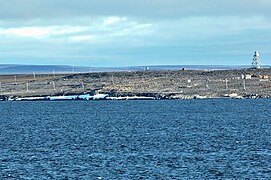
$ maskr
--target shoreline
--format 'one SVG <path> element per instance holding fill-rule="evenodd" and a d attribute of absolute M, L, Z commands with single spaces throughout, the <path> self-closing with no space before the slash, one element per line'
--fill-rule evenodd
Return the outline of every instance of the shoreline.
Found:
<path fill-rule="evenodd" d="M 153 97 L 111 97 L 103 99 L 91 99 L 87 100 L 83 99 L 66 99 L 52 100 L 49 98 L 45 97 L 40 99 L 36 99 L 36 97 L 26 97 L 24 98 L 6 99 L 0 99 L 0 102 L 9 101 L 31 101 L 29 102 L 38 101 L 127 101 L 125 100 L 132 101 L 150 101 L 169 100 L 202 100 L 221 99 L 235 99 L 239 100 L 250 99 L 271 99 L 271 98 L 261 97 L 240 97 L 236 98 L 226 97 L 213 97 L 195 98 L 197 97 L 191 98 L 174 98 L 176 99 L 171 98 L 157 99 Z"/>
<path fill-rule="evenodd" d="M 130 99 L 152 99 L 156 100 L 163 99 L 202 99 L 225 98 L 244 99 L 271 98 L 271 68 L 264 69 L 251 69 L 229 70 L 162 70 L 156 71 L 152 70 L 125 72 L 108 72 L 92 73 L 70 74 L 36 74 L 34 78 L 32 74 L 10 75 L 0 75 L 0 100 L 14 100 L 20 98 L 27 98 L 39 100 L 45 97 L 66 96 L 94 96 L 100 94 L 107 94 L 113 100 Z"/>

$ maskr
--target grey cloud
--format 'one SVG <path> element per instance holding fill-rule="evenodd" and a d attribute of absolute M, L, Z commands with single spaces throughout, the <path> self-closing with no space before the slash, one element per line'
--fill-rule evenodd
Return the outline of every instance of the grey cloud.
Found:
<path fill-rule="evenodd" d="M 0 34 L 3 30 L 0 46 L 2 52 L 0 56 L 1 63 L 6 62 L 14 62 L 26 63 L 26 59 L 31 65 L 31 59 L 35 59 L 39 64 L 54 63 L 60 64 L 64 63 L 71 64 L 79 58 L 76 62 L 83 65 L 96 63 L 96 65 L 103 63 L 110 65 L 148 64 L 180 63 L 179 60 L 189 60 L 187 64 L 200 63 L 217 63 L 221 64 L 225 62 L 229 64 L 238 63 L 245 64 L 255 49 L 260 49 L 262 54 L 268 54 L 270 48 L 269 43 L 271 38 L 269 34 L 271 28 L 270 24 L 271 0 L 161 0 L 34 0 L 0 0 Z M 59 27 L 66 29 L 80 26 L 89 28 L 87 30 L 71 33 L 57 34 L 55 28 Z M 104 20 L 108 16 L 115 16 L 126 19 L 107 27 L 103 27 Z M 48 32 L 48 36 L 37 39 L 28 36 Z M 26 27 L 35 29 L 22 31 Z M 88 38 L 89 41 L 77 42 Z M 264 59 L 271 59 L 269 55 Z M 11 32 L 10 28 L 17 29 Z M 77 41 L 71 42 L 70 38 Z M 216 62 L 219 58 L 222 62 Z M 238 50 L 237 54 L 232 53 Z"/>
<path fill-rule="evenodd" d="M 218 16 L 233 15 L 241 15 L 246 16 L 251 15 L 255 15 L 271 16 L 271 3 L 267 0 L 199 0 L 138 0 L 134 1 L 124 0 L 0 0 L 1 5 L 0 8 L 0 19 L 11 19 L 24 18 L 28 19 L 37 18 L 50 18 L 76 16 L 106 16 L 110 15 L 123 16 L 129 16 L 153 18 L 177 18 L 185 16 L 210 16 L 214 15 Z"/>

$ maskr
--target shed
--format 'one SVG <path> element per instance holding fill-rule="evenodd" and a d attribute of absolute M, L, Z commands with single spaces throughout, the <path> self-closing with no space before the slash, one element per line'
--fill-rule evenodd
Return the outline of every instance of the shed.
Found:
<path fill-rule="evenodd" d="M 262 79 L 269 79 L 269 76 L 268 75 L 264 75 L 263 74 Z"/>
<path fill-rule="evenodd" d="M 253 77 L 249 74 L 246 74 L 245 77 L 245 79 L 251 79 Z"/>

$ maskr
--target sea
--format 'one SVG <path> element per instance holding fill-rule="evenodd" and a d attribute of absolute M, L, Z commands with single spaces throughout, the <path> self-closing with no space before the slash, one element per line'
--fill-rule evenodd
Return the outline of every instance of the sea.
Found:
<path fill-rule="evenodd" d="M 106 179 L 110 180 L 115 179 L 271 179 L 271 99 L 246 99 L 242 100 L 230 99 L 207 99 L 205 100 L 190 100 L 102 101 L 54 101 L 26 102 L 0 102 L 0 179 Z"/>
<path fill-rule="evenodd" d="M 251 68 L 251 65 L 159 65 L 143 66 L 111 67 L 97 67 L 75 66 L 52 65 L 26 65 L 6 64 L 0 64 L 0 74 L 2 75 L 27 74 L 33 74 L 33 72 L 36 74 L 48 74 L 77 73 L 83 73 L 106 72 L 113 72 L 130 71 L 134 71 L 153 70 L 157 71 L 162 70 L 180 70 L 184 68 L 188 70 L 237 70 Z M 270 68 L 270 65 L 263 65 L 262 68 Z"/>

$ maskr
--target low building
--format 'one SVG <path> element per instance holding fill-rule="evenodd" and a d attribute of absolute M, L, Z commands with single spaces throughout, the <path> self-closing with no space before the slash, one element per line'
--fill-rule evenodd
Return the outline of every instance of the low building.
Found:
<path fill-rule="evenodd" d="M 241 77 L 241 79 L 251 79 L 252 77 L 252 75 L 248 74 L 242 74 Z"/>
<path fill-rule="evenodd" d="M 269 76 L 268 75 L 264 75 L 263 74 L 262 79 L 269 79 Z"/>
<path fill-rule="evenodd" d="M 245 75 L 245 79 L 251 79 L 253 77 L 251 76 L 253 75 L 247 74 Z"/>

